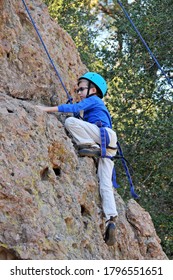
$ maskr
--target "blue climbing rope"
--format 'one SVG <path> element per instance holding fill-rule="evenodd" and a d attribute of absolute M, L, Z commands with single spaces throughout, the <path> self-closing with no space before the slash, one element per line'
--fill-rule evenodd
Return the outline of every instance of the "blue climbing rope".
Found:
<path fill-rule="evenodd" d="M 66 93 L 68 99 L 67 104 L 68 102 L 72 103 L 72 98 L 68 92 L 65 86 L 57 69 L 51 57 L 45 44 L 35 23 L 27 6 L 25 1 L 23 0 L 22 1 L 24 5 L 31 22 L 32 23 L 37 34 L 47 55 L 50 61 L 50 62 L 54 69 L 58 77 L 63 88 Z"/>
<path fill-rule="evenodd" d="M 135 31 L 138 35 L 140 39 L 148 51 L 152 58 L 155 62 L 157 66 L 165 77 L 168 82 L 171 86 L 173 89 L 173 86 L 170 79 L 166 74 L 164 70 L 162 68 L 157 59 L 152 52 L 146 42 L 143 38 L 139 31 L 133 22 L 126 10 L 121 2 L 122 1 L 117 0 L 118 3 L 122 9 L 125 15 L 133 27 Z"/>

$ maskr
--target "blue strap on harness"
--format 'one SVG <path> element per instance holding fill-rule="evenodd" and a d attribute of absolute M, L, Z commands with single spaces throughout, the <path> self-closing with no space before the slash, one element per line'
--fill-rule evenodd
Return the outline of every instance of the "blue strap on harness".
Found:
<path fill-rule="evenodd" d="M 111 160 L 114 158 L 110 156 L 108 156 L 106 154 L 106 149 L 108 146 L 110 142 L 110 139 L 107 131 L 102 125 L 101 121 L 97 122 L 96 124 L 100 129 L 101 145 L 101 158 L 107 158 Z M 119 184 L 118 186 L 116 179 L 116 174 L 115 167 L 113 167 L 112 176 L 112 183 L 114 188 L 119 188 Z"/>
<path fill-rule="evenodd" d="M 108 133 L 104 127 L 100 127 L 101 144 L 101 156 L 104 157 L 106 156 L 106 147 L 108 147 L 108 146 L 110 142 L 110 141 Z"/>

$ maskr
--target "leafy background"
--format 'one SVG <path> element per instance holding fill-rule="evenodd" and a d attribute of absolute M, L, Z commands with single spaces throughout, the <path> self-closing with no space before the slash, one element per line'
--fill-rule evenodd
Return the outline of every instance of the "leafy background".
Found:
<path fill-rule="evenodd" d="M 73 38 L 83 61 L 87 66 L 89 70 L 98 72 L 105 77 L 110 87 L 105 101 L 112 115 L 114 128 L 118 135 L 125 157 L 130 163 L 132 177 L 137 192 L 140 196 L 138 203 L 148 211 L 152 217 L 157 233 L 161 239 L 162 246 L 169 259 L 173 259 L 173 170 L 173 89 L 160 71 L 127 19 L 117 1 L 109 1 L 87 0 L 82 1 L 58 0 L 45 0 L 51 14 L 57 21 Z M 173 0 L 124 1 L 122 3 L 161 66 L 173 84 L 173 16 Z M 129 186 L 120 161 L 116 160 L 115 164 L 117 173 L 117 179 L 120 186 L 119 192 L 125 200 L 129 199 Z"/>

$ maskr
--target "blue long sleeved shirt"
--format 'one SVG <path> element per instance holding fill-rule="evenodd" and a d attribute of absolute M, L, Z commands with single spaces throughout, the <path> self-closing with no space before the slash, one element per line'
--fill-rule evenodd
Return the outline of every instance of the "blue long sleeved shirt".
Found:
<path fill-rule="evenodd" d="M 103 101 L 103 100 L 98 97 L 99 96 L 94 95 L 84 99 L 78 103 L 70 104 L 63 104 L 58 106 L 58 110 L 59 112 L 70 113 L 78 113 L 83 110 L 84 112 L 84 118 L 83 116 L 84 121 L 95 124 L 96 122 L 101 121 L 103 127 L 107 127 L 112 128 L 112 123 L 110 114 Z"/>

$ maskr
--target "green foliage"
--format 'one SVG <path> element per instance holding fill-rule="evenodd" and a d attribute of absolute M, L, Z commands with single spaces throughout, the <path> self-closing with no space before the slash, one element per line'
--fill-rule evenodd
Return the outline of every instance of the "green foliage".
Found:
<path fill-rule="evenodd" d="M 104 50 L 103 57 L 106 66 L 109 61 L 107 69 L 109 70 L 108 75 L 110 89 L 107 103 L 113 117 L 114 127 L 118 133 L 119 140 L 122 146 L 125 155 L 130 162 L 133 168 L 133 180 L 141 197 L 139 202 L 145 209 L 149 211 L 153 219 L 158 234 L 162 241 L 162 245 L 169 258 L 173 258 L 173 241 L 172 220 L 173 216 L 172 197 L 173 193 L 172 186 L 173 176 L 172 178 L 173 148 L 173 116 L 172 112 L 173 108 L 173 92 L 169 86 L 160 88 L 160 84 L 165 84 L 164 78 L 159 76 L 158 69 L 127 20 L 124 15 L 119 14 L 117 17 L 112 18 L 112 25 L 116 26 L 116 30 L 110 30 L 111 37 L 114 37 L 115 43 L 111 45 L 111 49 Z M 173 23 L 170 7 L 173 3 L 169 1 L 158 1 L 152 0 L 147 6 L 145 1 L 135 3 L 127 8 L 135 24 L 145 40 L 168 75 L 172 72 L 171 66 L 173 62 L 173 50 L 170 46 L 173 35 L 171 27 Z M 119 183 L 124 188 L 119 190 L 125 200 L 127 193 L 128 184 L 119 163 L 116 163 Z"/>
<path fill-rule="evenodd" d="M 49 11 L 50 13 L 66 31 L 70 34 L 74 41 L 80 53 L 83 62 L 88 68 L 94 69 L 96 64 L 100 65 L 101 63 L 100 59 L 96 57 L 97 47 L 95 40 L 97 32 L 94 28 L 95 23 L 97 19 L 94 12 L 94 8 L 97 1 L 89 0 L 82 1 L 76 0 L 73 1 L 69 0 L 64 1 L 62 0 L 47 0 L 46 3 L 49 7 Z"/>
<path fill-rule="evenodd" d="M 173 177 L 172 173 L 173 157 L 173 91 L 159 71 L 157 66 L 133 29 L 116 1 L 112 1 L 112 5 L 108 5 L 108 1 L 91 0 L 79 1 L 47 0 L 50 12 L 57 20 L 60 25 L 70 34 L 75 42 L 84 63 L 88 66 L 89 70 L 97 71 L 105 77 L 109 86 L 109 94 L 106 101 L 113 118 L 113 123 L 126 158 L 130 163 L 133 169 L 133 181 L 140 198 L 139 202 L 151 215 L 155 225 L 157 233 L 161 239 L 163 248 L 170 259 L 173 259 L 173 208 L 172 204 L 173 190 Z M 122 2 L 136 26 L 168 76 L 172 76 L 173 54 L 172 42 L 173 34 L 173 19 L 172 14 L 173 0 L 134 1 L 130 6 L 125 0 Z M 117 171 L 117 180 L 122 187 L 118 190 L 125 200 L 129 197 L 129 186 L 119 159 L 115 163 Z"/>

